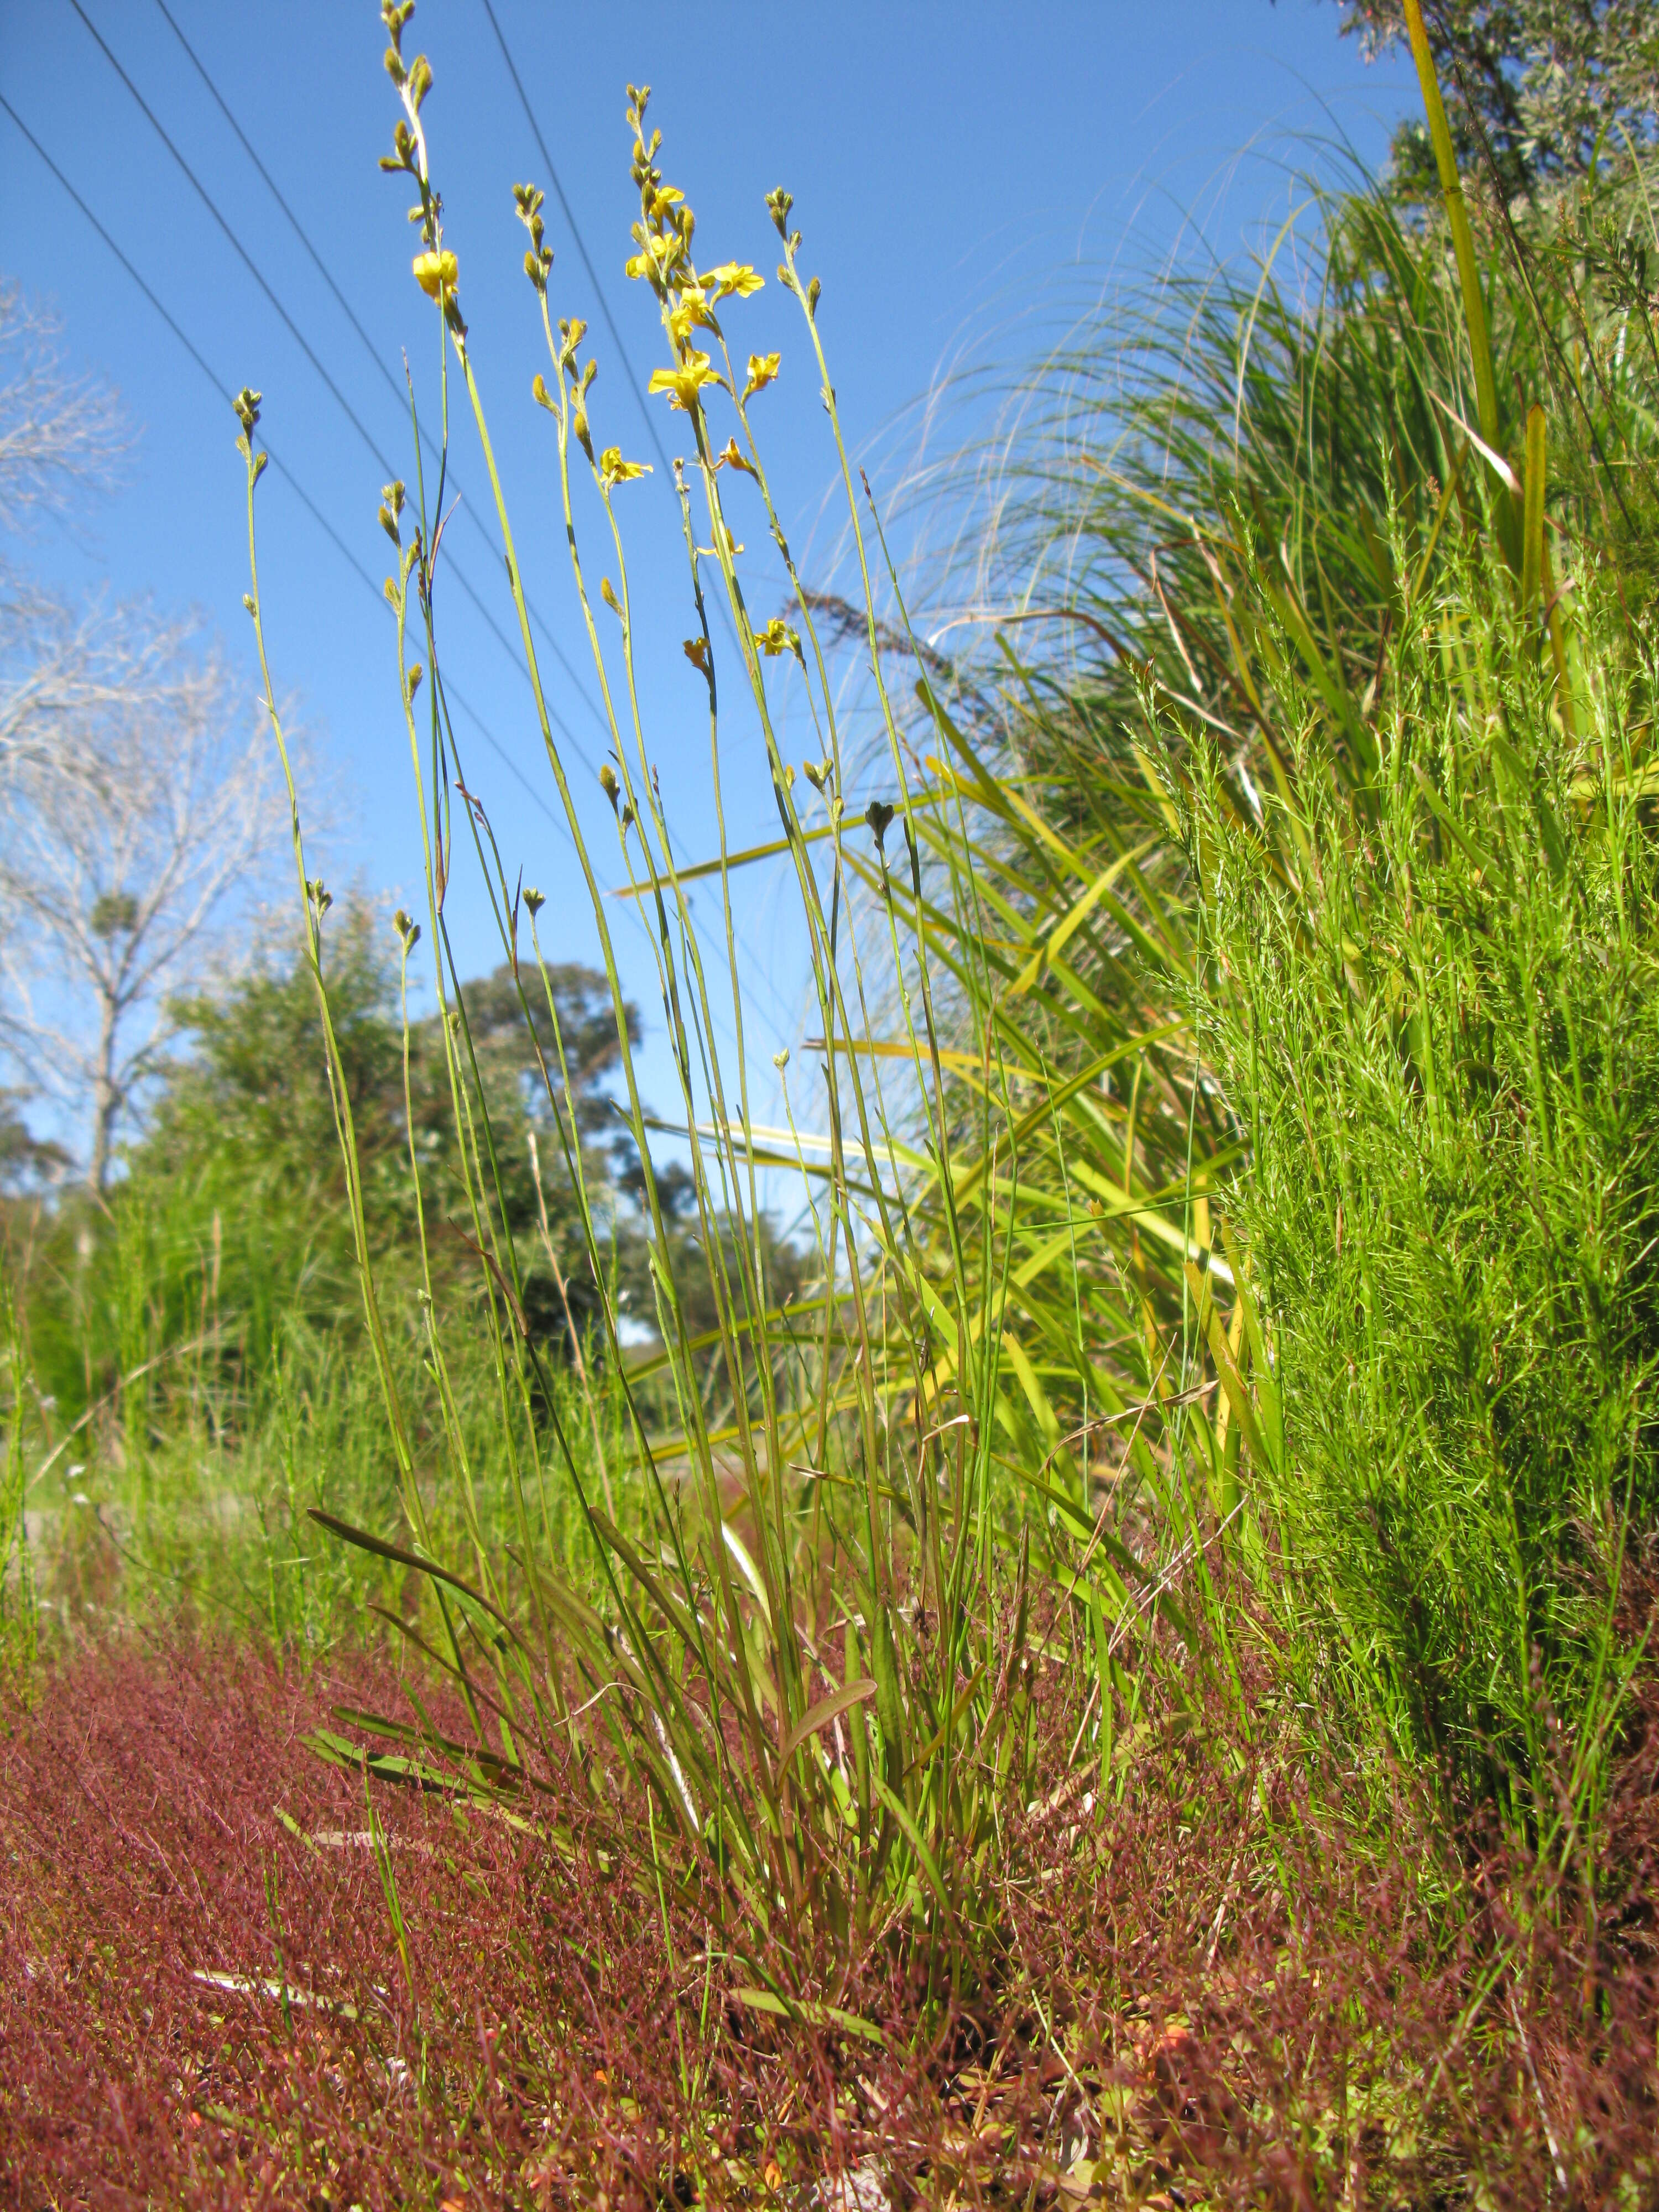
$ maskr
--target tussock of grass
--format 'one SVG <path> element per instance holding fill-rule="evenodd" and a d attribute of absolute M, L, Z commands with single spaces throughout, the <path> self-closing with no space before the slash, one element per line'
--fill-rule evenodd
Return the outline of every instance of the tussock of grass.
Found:
<path fill-rule="evenodd" d="M 723 685 L 738 683 L 760 730 L 816 1006 L 810 1067 L 787 1082 L 786 1132 L 757 1126 L 736 976 L 732 872 L 757 854 L 696 856 L 720 922 L 700 934 L 640 707 L 625 488 L 637 471 L 607 442 L 585 331 L 556 319 L 538 194 L 514 187 L 551 385 L 538 378 L 577 589 L 611 721 L 609 799 L 626 901 L 605 896 L 547 710 L 521 580 L 507 565 L 549 768 L 599 935 L 660 1351 L 630 1361 L 622 1340 L 616 1218 L 572 1085 L 578 1039 L 449 717 L 431 568 L 440 483 L 386 487 L 380 519 L 396 550 L 397 683 L 422 815 L 425 920 L 397 920 L 404 974 L 419 943 L 441 1012 L 395 1055 L 408 1162 L 371 1125 L 295 790 L 296 890 L 339 1148 L 335 1251 L 360 1296 L 350 1389 L 334 1401 L 364 1486 L 320 1504 L 422 1684 L 317 1745 L 354 1772 L 366 1765 L 370 1827 L 440 1821 L 439 1800 L 485 1802 L 553 1888 L 599 1899 L 621 1960 L 614 2010 L 567 1959 L 544 1983 L 521 1915 L 498 1926 L 516 2049 L 463 2059 L 477 1960 L 430 1954 L 395 1855 L 376 1850 L 381 1978 L 438 1978 L 398 2032 L 418 2035 L 441 2155 L 526 2176 L 526 2112 L 557 2115 L 550 2196 L 803 2189 L 872 2157 L 895 2186 L 962 2203 L 1165 2188 L 1211 2201 L 1516 2201 L 1650 2189 L 1656 969 L 1651 604 L 1656 346 L 1628 235 L 1644 218 L 1638 165 L 1581 179 L 1530 212 L 1474 207 L 1437 124 L 1444 210 L 1420 222 L 1370 189 L 1325 198 L 1316 295 L 1266 268 L 1172 287 L 1127 349 L 1053 365 L 1022 507 L 1000 543 L 1025 576 L 994 658 L 915 649 L 874 503 L 854 478 L 792 202 L 767 205 L 784 254 L 771 297 L 740 263 L 698 262 L 693 224 L 630 89 L 635 243 L 659 310 L 717 809 Z M 384 8 L 399 105 L 389 167 L 418 198 L 416 275 L 434 310 L 432 415 L 480 440 L 506 544 L 514 489 L 499 474 L 422 118 L 431 72 Z M 761 428 L 776 337 L 822 382 L 861 597 L 833 598 L 797 575 L 767 477 Z M 520 1081 L 537 1085 L 588 1343 L 562 1372 L 533 1297 Z M 831 673 L 837 632 L 869 659 L 890 788 L 850 817 Z M 642 924 L 662 1001 L 678 1095 L 648 1115 L 612 929 Z M 462 985 L 443 910 L 455 867 L 480 869 L 501 935 L 493 996 Z M 791 616 L 757 624 L 740 563 L 742 529 L 769 526 L 797 594 Z M 757 1201 L 763 1171 L 799 1173 L 811 1242 L 786 1260 Z M 799 776 L 779 738 L 780 665 L 817 716 Z M 252 554 L 262 468 L 258 394 L 239 400 Z M 249 2086 L 282 2128 L 297 2091 Z"/>

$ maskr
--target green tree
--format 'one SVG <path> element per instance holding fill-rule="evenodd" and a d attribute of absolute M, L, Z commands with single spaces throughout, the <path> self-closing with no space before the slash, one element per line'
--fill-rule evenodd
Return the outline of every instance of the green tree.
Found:
<path fill-rule="evenodd" d="M 1659 131 L 1659 13 L 1650 0 L 1424 0 L 1425 20 L 1463 168 L 1489 167 L 1509 196 L 1523 195 L 1654 149 Z M 1405 40 L 1404 0 L 1343 0 L 1345 32 L 1359 36 L 1373 55 Z M 1395 139 L 1395 181 L 1411 198 L 1427 198 L 1437 190 L 1426 127 L 1419 117 L 1401 125 Z"/>
<path fill-rule="evenodd" d="M 325 1327 L 356 1309 L 356 1291 L 334 1115 L 312 980 L 297 958 L 174 1006 L 174 1019 L 194 1048 L 170 1068 L 146 1134 L 131 1151 L 125 1205 L 161 1210 L 173 1221 L 219 1219 L 220 1297 L 230 1295 L 228 1233 L 240 1248 L 234 1301 L 269 1338 L 270 1298 Z M 547 970 L 547 990 L 526 975 L 536 1023 L 532 1044 L 508 968 L 462 986 L 477 1066 L 495 1133 L 503 1220 L 520 1252 L 531 1332 L 556 1344 L 583 1327 L 594 1292 L 584 1276 L 557 1278 L 578 1248 L 575 1189 L 553 1119 L 568 1073 L 589 1200 L 616 1215 L 616 1141 L 600 1141 L 609 1122 L 605 1084 L 618 1048 L 603 976 L 567 963 Z M 368 1234 L 391 1281 L 415 1282 L 421 1221 L 408 1171 L 411 1150 L 418 1164 L 429 1261 L 437 1283 L 474 1282 L 473 1225 L 464 1200 L 441 1015 L 402 1023 L 395 953 L 383 923 L 365 902 L 349 902 L 333 915 L 324 965 L 358 1142 Z M 545 1001 L 550 992 L 559 1019 L 562 1059 Z"/>
<path fill-rule="evenodd" d="M 149 1115 L 104 1199 L 65 1188 L 57 1200 L 15 1196 L 8 1243 L 27 1255 L 25 1298 L 32 1352 L 45 1384 L 69 1400 L 94 1396 L 122 1374 L 202 1336 L 228 1377 L 260 1376 L 284 1334 L 354 1335 L 362 1313 L 314 984 L 301 958 L 276 951 L 227 984 L 173 1003 L 168 1017 L 185 1048 L 164 1062 Z M 441 1016 L 403 1023 L 394 936 L 374 908 L 354 899 L 333 909 L 324 968 L 361 1156 L 366 1224 L 386 1289 L 410 1313 L 420 1281 L 422 1212 L 434 1295 L 471 1301 L 479 1295 L 473 1224 L 464 1198 Z M 575 1193 L 538 1058 L 524 1028 L 507 1018 L 517 997 L 507 969 L 463 987 L 496 1139 L 503 1213 L 520 1256 L 526 1326 L 556 1359 L 585 1333 L 597 1295 L 580 1252 Z M 604 979 L 574 963 L 550 969 L 590 1202 L 613 1226 L 617 1267 L 642 1278 L 636 1227 L 617 1179 L 627 1157 L 607 1134 L 605 1082 L 617 1048 Z M 4 1148 L 0 1182 L 39 1184 L 43 1162 L 21 1157 L 21 1132 Z M 561 1106 L 563 1079 L 540 985 L 536 1038 Z M 408 1175 L 411 1150 L 421 1168 L 421 1208 Z"/>

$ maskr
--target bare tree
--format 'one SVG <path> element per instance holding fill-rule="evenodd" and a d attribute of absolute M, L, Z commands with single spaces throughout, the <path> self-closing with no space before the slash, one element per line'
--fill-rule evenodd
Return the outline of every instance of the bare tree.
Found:
<path fill-rule="evenodd" d="M 16 285 L 0 282 L 0 526 L 15 533 L 39 512 L 62 514 L 85 491 L 109 487 L 131 444 L 114 392 L 94 378 L 75 375 L 64 361 L 58 323 L 50 313 L 28 300 Z"/>
<path fill-rule="evenodd" d="M 142 604 L 74 620 L 60 609 L 37 610 L 31 634 L 39 641 L 15 684 L 0 684 L 0 1039 L 26 1079 L 90 1113 L 88 1181 L 105 1188 L 118 1121 L 167 1043 L 166 1001 L 204 957 L 205 941 L 252 882 L 284 819 L 264 733 L 216 650 L 184 625 L 161 625 Z"/>
<path fill-rule="evenodd" d="M 88 1181 L 103 1189 L 119 1123 L 167 1043 L 167 1000 L 193 975 L 258 883 L 260 863 L 285 821 L 262 725 L 217 648 L 193 623 L 164 621 L 143 601 L 79 608 L 26 582 L 0 550 L 0 1048 L 24 1093 L 54 1096 L 63 1113 L 88 1117 Z M 106 485 L 125 446 L 112 396 L 64 369 L 52 323 L 12 289 L 0 288 L 0 523 L 14 532 L 43 513 L 66 513 L 78 493 Z"/>

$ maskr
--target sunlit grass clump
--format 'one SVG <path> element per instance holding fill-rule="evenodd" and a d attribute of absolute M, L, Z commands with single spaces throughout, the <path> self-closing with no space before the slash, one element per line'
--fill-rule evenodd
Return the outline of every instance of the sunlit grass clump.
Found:
<path fill-rule="evenodd" d="M 684 649 L 707 684 L 712 788 L 720 791 L 720 671 L 709 596 L 723 599 L 761 731 L 817 995 L 829 1164 L 809 1185 L 818 1267 L 815 1294 L 774 1304 L 724 864 L 724 942 L 702 942 L 682 884 L 639 702 L 623 514 L 635 465 L 596 428 L 583 325 L 554 319 L 538 191 L 517 186 L 529 283 L 550 353 L 532 398 L 550 415 L 576 586 L 612 735 L 602 781 L 655 960 L 680 1094 L 668 1125 L 688 1163 L 715 1327 L 693 1329 L 682 1246 L 671 1233 L 605 900 L 553 734 L 465 322 L 459 261 L 445 240 L 422 116 L 431 70 L 400 56 L 408 9 L 390 8 L 388 66 L 403 102 L 388 167 L 415 187 L 422 234 L 413 272 L 439 319 L 441 386 L 459 379 L 488 464 L 548 761 L 577 850 L 615 1007 L 622 1103 L 639 1157 L 665 1375 L 648 1385 L 629 1366 L 599 1221 L 584 1210 L 587 1289 L 597 1291 L 601 1384 L 625 1416 L 615 1466 L 592 1467 L 522 1316 L 523 1255 L 506 1219 L 497 1135 L 448 941 L 444 901 L 461 836 L 483 869 L 531 1034 L 547 1012 L 546 1103 L 579 1195 L 585 1174 L 538 925 L 541 894 L 513 889 L 483 804 L 464 796 L 433 604 L 431 551 L 441 484 L 388 486 L 380 519 L 398 550 L 398 678 L 427 831 L 427 924 L 501 1412 L 494 1449 L 519 1504 L 516 1543 L 489 1542 L 471 1509 L 477 1461 L 453 1406 L 459 1316 L 429 1278 L 415 1296 L 447 1447 L 439 1487 L 464 1503 L 470 1558 L 433 1557 L 426 1485 L 409 1444 L 412 1407 L 366 1231 L 349 1085 L 331 1026 L 329 1048 L 365 1308 L 409 1522 L 408 1545 L 343 1528 L 358 1543 L 429 1567 L 439 1660 L 458 1676 L 477 1726 L 501 1747 L 471 1759 L 479 1785 L 533 1788 L 556 1740 L 593 1742 L 649 1783 L 667 1826 L 671 1878 L 694 1886 L 762 1972 L 897 1923 L 923 1934 L 946 1979 L 976 1948 L 1004 1799 L 1020 1802 L 1031 1747 L 1022 1650 L 1030 1607 L 1026 1575 L 994 1549 L 998 1457 L 1037 1467 L 1052 1439 L 1010 1411 L 999 1316 L 1008 1255 L 994 1243 L 1001 1100 L 984 1095 L 969 1116 L 944 1066 L 929 963 L 915 930 L 923 836 L 871 611 L 870 637 L 890 740 L 894 797 L 848 818 L 841 723 L 808 596 L 795 578 L 750 416 L 781 356 L 757 349 L 740 369 L 726 328 L 764 281 L 746 264 L 697 262 L 691 210 L 663 176 L 642 92 L 629 95 L 641 214 L 629 270 L 658 296 L 668 360 L 651 385 L 684 420 L 689 458 L 675 471 L 699 630 Z M 855 495 L 787 192 L 768 198 L 803 345 L 823 389 L 866 587 L 879 532 Z M 796 586 L 799 624 L 750 618 L 728 505 L 756 501 Z M 810 691 L 823 751 L 799 779 L 778 747 L 770 665 L 787 658 Z M 604 1570 L 596 1607 L 575 1588 L 549 1501 L 572 1490 Z M 865 963 L 903 1016 L 898 1107 L 878 1077 Z M 327 1025 L 326 896 L 307 875 L 295 799 L 295 850 L 313 968 Z M 649 1501 L 644 1534 L 618 1527 L 610 1499 L 625 1480 Z M 240 402 L 252 518 L 258 398 Z M 722 1058 L 715 1008 L 728 998 L 738 1050 Z M 1098 1544 L 1086 1602 L 1116 1570 Z M 590 565 L 583 515 L 598 514 L 603 551 Z M 727 1420 L 711 1421 L 708 1375 L 720 1376 Z"/>
<path fill-rule="evenodd" d="M 575 589 L 612 737 L 601 781 L 644 926 L 678 1082 L 673 1109 L 647 1114 L 599 862 L 589 850 L 544 690 L 423 118 L 432 72 L 401 43 L 410 9 L 387 4 L 387 68 L 402 104 L 386 167 L 413 190 L 444 428 L 457 386 L 481 445 L 544 746 L 577 854 L 611 999 L 622 1108 L 639 1162 L 661 1361 L 629 1364 L 601 1213 L 590 1202 L 539 893 L 524 889 L 456 746 L 434 599 L 434 517 L 442 510 L 416 448 L 380 519 L 397 552 L 398 681 L 425 829 L 424 923 L 399 917 L 404 962 L 430 957 L 467 1239 L 479 1269 L 464 1296 L 449 1270 L 387 1287 L 369 1237 L 341 1042 L 331 1024 L 325 893 L 295 854 L 336 1105 L 369 1342 L 406 1532 L 333 1528 L 431 1585 L 422 1647 L 459 1680 L 478 1741 L 445 1747 L 477 1788 L 534 1794 L 557 1744 L 590 1747 L 647 1787 L 662 1822 L 665 1876 L 699 1897 L 780 2001 L 799 2001 L 808 1963 L 891 1931 L 921 1944 L 940 1988 L 994 1948 L 994 1900 L 1009 1814 L 1026 1802 L 1035 1741 L 1027 1688 L 1034 1662 L 1079 1669 L 1070 1766 L 1120 1797 L 1137 1786 L 1134 1747 L 1152 1685 L 1194 1701 L 1228 1683 L 1246 1733 L 1283 1731 L 1237 1689 L 1237 1638 L 1269 1620 L 1281 1640 L 1286 1707 L 1335 1715 L 1363 1761 L 1384 1749 L 1414 1760 L 1449 1809 L 1470 1793 L 1571 1853 L 1590 1826 L 1624 1679 L 1613 1624 L 1632 1535 L 1652 1493 L 1640 1411 L 1650 1359 L 1646 1284 L 1652 844 L 1633 714 L 1646 697 L 1641 621 L 1602 584 L 1583 483 L 1558 494 L 1547 407 L 1512 416 L 1495 366 L 1495 324 L 1516 378 L 1553 360 L 1565 306 L 1540 277 L 1492 316 L 1425 49 L 1419 53 L 1449 210 L 1444 236 L 1375 198 L 1335 207 L 1328 290 L 1311 310 L 1262 280 L 1236 362 L 1238 319 L 1203 298 L 1185 356 L 1126 401 L 1111 465 L 1092 461 L 1077 528 L 1103 532 L 1118 600 L 1073 610 L 1104 659 L 957 669 L 903 648 L 908 623 L 878 520 L 842 444 L 818 289 L 781 190 L 768 196 L 795 336 L 741 344 L 767 281 L 755 267 L 701 258 L 645 94 L 629 90 L 638 195 L 629 273 L 660 309 L 665 361 L 650 379 L 684 431 L 674 467 L 697 630 L 682 647 L 707 690 L 709 778 L 720 820 L 723 683 L 740 684 L 761 730 L 818 1037 L 790 1147 L 757 1130 L 723 833 L 720 930 L 700 933 L 640 703 L 628 551 L 629 483 L 642 473 L 598 418 L 586 328 L 557 317 L 538 190 L 514 186 Z M 583 1231 L 584 1418 L 525 1318 L 528 1252 L 444 902 L 468 848 L 486 887 Z M 816 615 L 794 568 L 757 425 L 792 343 L 821 384 L 864 613 L 890 796 L 859 811 Z M 780 1303 L 761 1173 L 795 1165 L 814 1250 Z M 1629 356 L 1564 434 L 1573 467 L 1626 429 L 1644 453 Z M 764 527 L 795 588 L 788 614 L 750 615 L 739 538 Z M 817 756 L 799 765 L 781 748 L 781 671 L 805 689 Z M 660 1160 L 684 1161 L 705 1295 L 695 1301 Z M 493 1376 L 494 1431 L 462 1420 L 481 1329 Z M 240 400 L 251 527 L 261 465 L 256 394 Z M 483 1469 L 510 1502 L 510 1539 L 485 1528 Z M 460 1552 L 434 1546 L 434 1498 L 466 1533 Z M 422 1158 L 407 1169 L 424 1255 Z"/>
<path fill-rule="evenodd" d="M 469 325 L 468 254 L 445 234 L 429 70 L 385 0 L 398 108 L 383 166 L 414 200 L 413 281 L 431 304 L 409 477 L 381 489 L 424 913 L 395 916 L 380 997 L 362 910 L 338 908 L 312 871 L 294 781 L 299 974 L 218 1012 L 118 1200 L 125 1265 L 81 1315 L 88 1407 L 76 1418 L 119 1441 L 119 1510 L 66 1506 L 54 1601 L 119 1538 L 130 1572 L 211 1577 L 211 1498 L 239 1486 L 260 1519 L 217 1544 L 221 1576 L 273 1642 L 325 1646 L 372 1603 L 410 1691 L 409 1712 L 353 1708 L 311 1741 L 325 1757 L 440 1794 L 626 1899 L 630 1942 L 676 1991 L 678 2085 L 652 2091 L 663 2145 L 721 2034 L 719 1994 L 792 2038 L 900 2068 L 919 2022 L 957 2151 L 1016 2045 L 1091 2113 L 1090 2168 L 1152 2111 L 1159 2185 L 1188 2172 L 1301 2173 L 1361 2202 L 1364 2170 L 1494 2197 L 1481 2142 L 1533 2138 L 1562 2190 L 1582 2142 L 1549 2112 L 1620 2102 L 1620 2143 L 1639 2137 L 1644 2094 L 1620 2026 L 1651 1987 L 1635 1775 L 1651 1722 L 1647 1650 L 1657 1470 L 1648 1411 L 1659 1339 L 1652 427 L 1659 346 L 1637 247 L 1641 166 L 1610 164 L 1529 210 L 1474 205 L 1455 161 L 1416 0 L 1407 15 L 1443 191 L 1437 208 L 1376 187 L 1315 197 L 1317 285 L 1279 264 L 1165 283 L 1133 319 L 1038 374 L 976 580 L 989 588 L 992 646 L 952 659 L 917 644 L 882 519 L 850 455 L 787 192 L 767 194 L 775 270 L 714 258 L 631 88 L 626 124 L 638 198 L 628 273 L 659 309 L 662 361 L 649 380 L 684 457 L 673 465 L 694 633 L 646 635 L 630 580 L 630 538 L 653 511 L 579 321 L 560 316 L 539 189 L 512 188 L 546 362 L 521 402 L 546 439 L 609 741 L 603 853 L 560 753 Z M 576 849 L 563 880 L 510 848 L 461 755 L 436 580 L 450 440 L 476 436 L 488 472 L 547 772 Z M 784 1129 L 763 1126 L 738 978 L 736 870 L 765 861 L 788 878 L 810 1034 L 780 1058 Z M 780 374 L 820 388 L 854 602 L 799 574 L 775 501 L 763 432 Z M 704 705 L 719 851 L 687 854 L 646 660 L 666 655 Z M 311 1038 L 328 1072 L 284 1152 L 227 1073 L 262 1024 Z M 230 1121 L 297 1234 L 263 1279 L 228 1218 L 254 1188 L 182 1141 Z M 639 931 L 653 963 L 674 1095 L 659 1113 L 643 1093 L 618 933 Z M 459 870 L 477 871 L 501 936 L 482 983 L 456 969 L 447 911 Z M 778 833 L 757 854 L 725 836 L 724 780 L 759 752 Z M 255 538 L 259 397 L 238 400 L 253 565 L 249 605 L 272 720 Z M 548 920 L 585 891 L 601 951 L 594 971 L 561 965 Z M 874 761 L 860 752 L 832 670 L 855 645 Z M 781 560 L 792 591 L 763 619 L 746 540 Z M 597 1137 L 614 1086 L 636 1206 Z M 24 1421 L 15 1415 L 0 1527 L 16 1527 Z M 118 1341 L 118 1388 L 94 1390 L 93 1336 Z M 781 1188 L 803 1226 L 783 1238 L 767 1204 Z M 712 880 L 719 919 L 699 927 L 692 896 Z"/>

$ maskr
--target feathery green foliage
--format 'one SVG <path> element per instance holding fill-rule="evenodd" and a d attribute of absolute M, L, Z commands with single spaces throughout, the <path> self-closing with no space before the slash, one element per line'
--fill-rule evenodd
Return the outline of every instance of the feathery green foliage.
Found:
<path fill-rule="evenodd" d="M 1196 775 L 1188 836 L 1203 893 L 1202 1033 L 1249 1160 L 1231 1200 L 1256 1296 L 1273 1330 L 1275 1390 L 1286 1409 L 1283 1449 L 1253 1467 L 1244 1530 L 1261 1583 L 1327 1654 L 1321 1678 L 1363 1728 L 1374 1713 L 1428 1772 L 1553 1824 L 1560 1756 L 1551 1716 L 1571 1726 L 1574 1818 L 1604 1751 L 1621 1680 L 1611 1634 L 1626 1546 L 1659 1507 L 1648 1400 L 1659 1349 L 1653 1266 L 1659 1227 L 1659 849 L 1649 799 L 1652 665 L 1629 667 L 1604 606 L 1584 618 L 1596 682 L 1578 697 L 1578 738 L 1565 735 L 1547 653 L 1525 648 L 1507 568 L 1464 551 L 1401 623 L 1374 726 L 1382 757 L 1358 794 L 1340 796 L 1316 714 L 1306 715 L 1290 797 L 1267 796 L 1260 823 L 1238 820 L 1212 772 Z"/>
<path fill-rule="evenodd" d="M 1431 1761 L 1460 1803 L 1473 1786 L 1526 1823 L 1553 1824 L 1559 1783 L 1550 1709 L 1573 1731 L 1572 1820 L 1586 1809 L 1619 1686 L 1607 1629 L 1626 1538 L 1653 1515 L 1640 1438 L 1646 1350 L 1648 830 L 1641 767 L 1647 742 L 1655 368 L 1651 305 L 1632 291 L 1643 179 L 1634 171 L 1563 195 L 1522 240 L 1509 216 L 1409 223 L 1378 193 L 1323 197 L 1316 285 L 1291 285 L 1277 265 L 1168 285 L 1120 343 L 1053 364 L 1028 410 L 1027 457 L 992 574 L 1019 586 L 997 646 L 957 687 L 965 738 L 926 696 L 984 834 L 975 875 L 1007 889 L 985 959 L 957 964 L 970 1021 L 994 1028 L 1004 1078 L 1035 1103 L 1018 1159 L 1018 1206 L 1035 1219 L 1086 1189 L 1103 1201 L 1105 1253 L 1081 1267 L 1064 1241 L 1018 1275 L 1026 1341 L 1149 1348 L 1164 1389 L 1220 1388 L 1217 1419 L 1183 1418 L 1237 1569 L 1295 1632 L 1307 1678 L 1343 1679 L 1348 1717 Z M 1103 1139 L 1149 1126 L 1126 1094 L 1157 1065 L 1185 1075 L 1153 1108 L 1163 1172 Z M 1103 1072 L 1090 1054 L 1162 1021 L 1158 1053 Z M 1387 1024 L 1420 1014 L 1450 1060 L 1425 1069 Z M 1165 1207 L 1154 1262 L 1130 1185 Z M 1443 131 L 1441 179 L 1454 217 L 1462 192 Z M 1169 1234 L 1172 1195 L 1198 1252 Z M 940 879 L 956 880 L 948 833 L 937 844 Z M 1516 1128 L 1494 1127 L 1502 1098 L 1519 1101 Z"/>

